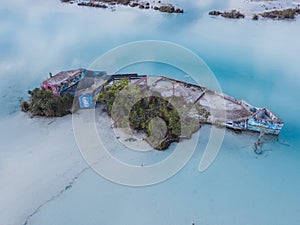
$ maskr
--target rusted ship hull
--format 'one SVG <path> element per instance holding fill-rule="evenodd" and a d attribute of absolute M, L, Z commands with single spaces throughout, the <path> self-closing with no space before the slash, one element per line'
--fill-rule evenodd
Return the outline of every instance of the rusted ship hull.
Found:
<path fill-rule="evenodd" d="M 247 131 L 262 132 L 266 134 L 279 135 L 284 123 L 273 113 L 269 109 L 255 107 L 243 100 L 238 100 L 232 97 L 222 93 L 210 90 L 202 86 L 163 76 L 155 76 L 132 74 L 124 74 L 106 75 L 105 71 L 98 72 L 81 69 L 76 70 L 63 71 L 43 82 L 43 87 L 52 89 L 54 94 L 59 95 L 70 88 L 74 85 L 78 85 L 79 82 L 83 84 L 78 86 L 77 91 L 77 96 L 81 108 L 88 108 L 95 107 L 96 101 L 94 97 L 102 91 L 105 83 L 112 83 L 123 78 L 130 79 L 132 84 L 139 86 L 142 90 L 146 89 L 161 94 L 161 96 L 167 98 L 172 96 L 183 97 L 185 101 L 204 108 L 210 112 L 210 116 L 204 118 L 198 115 L 195 115 L 200 122 L 221 126 L 237 130 Z"/>

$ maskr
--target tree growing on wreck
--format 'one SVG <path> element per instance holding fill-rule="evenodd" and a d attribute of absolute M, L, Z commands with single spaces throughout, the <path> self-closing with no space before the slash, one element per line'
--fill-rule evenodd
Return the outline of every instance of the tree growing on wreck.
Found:
<path fill-rule="evenodd" d="M 105 85 L 105 89 L 97 96 L 97 101 L 99 101 L 105 105 L 106 105 L 107 111 L 110 116 L 111 112 L 111 111 L 116 98 L 121 90 L 122 90 L 129 85 L 129 81 L 127 78 L 123 78 L 118 81 L 114 82 L 112 86 L 109 86 Z"/>
<path fill-rule="evenodd" d="M 159 150 L 163 150 L 169 147 L 172 142 L 178 142 L 181 134 L 181 124 L 180 117 L 176 109 L 165 99 L 155 96 L 149 96 L 151 97 L 143 98 L 133 106 L 130 112 L 129 119 L 130 126 L 134 129 L 139 131 L 143 131 L 147 136 L 147 141 L 155 148 Z M 166 127 L 164 132 L 164 126 Z M 156 118 L 160 118 L 159 120 Z"/>
<path fill-rule="evenodd" d="M 21 110 L 25 112 L 30 112 L 32 116 L 58 117 L 59 117 L 63 116 L 72 112 L 74 95 L 69 95 L 57 96 L 52 93 L 52 91 L 44 89 L 45 88 L 35 88 L 33 91 L 29 90 L 28 93 L 30 96 L 28 101 L 22 101 L 21 104 Z"/>
<path fill-rule="evenodd" d="M 146 136 L 146 141 L 154 148 L 158 150 L 163 150 L 168 148 L 171 143 L 177 142 L 182 138 L 190 138 L 192 134 L 200 128 L 199 117 L 208 117 L 209 113 L 202 107 L 194 107 L 194 103 L 189 103 L 182 97 L 174 96 L 166 98 L 163 98 L 160 93 L 151 91 L 148 89 L 141 89 L 133 84 L 129 84 L 129 80 L 125 79 L 121 79 L 112 85 L 107 84 L 103 91 L 99 94 L 98 99 L 100 101 L 106 106 L 108 114 L 111 116 L 117 127 L 122 128 L 129 127 L 137 132 L 143 132 Z"/>

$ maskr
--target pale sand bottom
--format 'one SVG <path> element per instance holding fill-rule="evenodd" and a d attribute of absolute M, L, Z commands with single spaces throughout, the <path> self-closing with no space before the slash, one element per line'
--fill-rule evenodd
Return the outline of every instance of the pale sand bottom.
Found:
<path fill-rule="evenodd" d="M 23 113 L 18 113 L 0 121 L 0 133 L 1 137 L 0 148 L 0 200 L 0 224 L 11 225 L 19 225 L 24 223 L 27 217 L 48 200 L 58 194 L 71 184 L 73 179 L 87 167 L 87 165 L 82 158 L 75 143 L 72 127 L 71 116 L 66 116 L 62 118 L 50 119 L 38 118 L 30 119 Z"/>
<path fill-rule="evenodd" d="M 198 148 L 191 161 L 177 175 L 162 183 L 142 188 L 135 188 L 119 185 L 106 180 L 90 170 L 83 172 L 68 190 L 59 194 L 86 166 L 80 155 L 74 140 L 70 116 L 59 118 L 54 121 L 46 119 L 28 119 L 21 113 L 1 122 L 3 140 L 1 144 L 1 167 L 0 174 L 1 200 L 0 204 L 1 224 L 11 225 L 20 224 L 41 205 L 45 203 L 28 221 L 28 224 L 70 224 L 74 225 L 85 224 L 143 224 L 147 225 L 158 224 L 191 224 L 192 219 L 197 224 L 244 224 L 249 225 L 261 223 L 279 225 L 285 220 L 295 224 L 299 199 L 297 194 L 300 184 L 296 181 L 300 171 L 293 166 L 299 157 L 295 152 L 285 151 L 288 147 L 274 142 L 266 143 L 265 148 L 265 153 L 260 156 L 254 155 L 252 146 L 258 135 L 249 133 L 236 134 L 232 132 L 227 132 L 221 151 L 217 159 L 209 169 L 203 173 L 199 173 L 198 169 L 199 161 L 209 137 L 209 126 L 205 126 L 201 130 Z M 104 128 L 100 133 L 105 135 L 104 141 L 111 153 L 120 159 L 132 164 L 151 164 L 159 161 L 171 154 L 172 150 L 163 152 L 154 151 L 144 152 L 129 150 L 115 138 L 113 130 Z M 110 118 L 102 116 L 98 125 L 103 128 L 104 124 L 110 126 Z M 57 194 L 57 197 L 46 203 L 50 199 Z M 290 193 L 282 193 L 285 188 Z"/>
<path fill-rule="evenodd" d="M 241 225 L 266 224 L 279 225 L 285 223 L 296 224 L 299 196 L 297 195 L 300 182 L 295 180 L 299 173 L 299 169 L 294 169 L 300 154 L 293 155 L 291 151 L 284 151 L 289 148 L 274 142 L 270 142 L 265 145 L 265 153 L 260 156 L 254 155 L 252 147 L 257 135 L 248 133 L 236 134 L 232 132 L 227 132 L 220 154 L 210 168 L 203 173 L 198 173 L 198 164 L 209 135 L 209 127 L 203 127 L 197 150 L 190 162 L 177 174 L 166 181 L 152 186 L 136 188 L 116 184 L 106 180 L 94 173 L 89 171 L 81 176 L 69 191 L 65 192 L 61 197 L 51 202 L 44 207 L 27 224 L 41 224 L 45 225 L 58 224 L 70 224 L 74 225 L 87 224 L 112 224 L 117 225 L 130 224 L 135 225 L 172 224 L 176 225 L 191 224 L 193 220 L 196 225 L 200 224 L 229 225 Z M 108 134 L 105 143 L 112 147 L 121 145 L 115 139 L 110 139 Z M 122 152 L 116 149 L 111 151 L 121 158 Z M 133 158 L 132 161 L 137 163 L 141 158 Z M 128 158 L 128 151 L 123 150 L 126 154 Z M 289 189 L 288 193 L 282 191 L 285 190 Z"/>
<path fill-rule="evenodd" d="M 96 115 L 95 117 L 98 136 L 102 141 L 110 154 L 127 163 L 134 165 L 148 165 L 153 163 L 158 162 L 171 155 L 174 150 L 176 143 L 172 144 L 167 151 L 158 151 L 154 149 L 144 140 L 145 136 L 142 134 L 138 134 L 127 128 L 115 128 L 111 119 L 106 112 L 101 112 L 101 106 L 96 108 Z"/>

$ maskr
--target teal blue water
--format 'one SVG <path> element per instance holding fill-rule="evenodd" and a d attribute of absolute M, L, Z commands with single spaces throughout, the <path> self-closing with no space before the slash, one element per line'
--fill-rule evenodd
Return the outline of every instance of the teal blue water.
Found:
<path fill-rule="evenodd" d="M 286 22 L 265 20 L 253 21 L 249 19 L 235 21 L 211 18 L 206 13 L 211 7 L 226 8 L 227 2 L 212 1 L 208 5 L 201 7 L 192 1 L 176 1 L 180 4 L 188 6 L 184 15 L 168 15 L 121 8 L 115 11 L 81 8 L 75 6 L 63 5 L 58 1 L 39 1 L 29 0 L 22 3 L 16 1 L 1 3 L 0 10 L 0 99 L 1 105 L 0 114 L 3 119 L 19 114 L 18 97 L 27 97 L 26 90 L 36 86 L 51 73 L 78 67 L 88 67 L 96 58 L 112 48 L 128 42 L 153 39 L 173 42 L 190 49 L 202 58 L 214 73 L 224 92 L 237 98 L 246 100 L 256 106 L 269 108 L 286 123 L 278 140 L 271 140 L 264 145 L 264 154 L 254 155 L 252 145 L 258 135 L 252 134 L 238 134 L 227 132 L 221 151 L 213 165 L 202 174 L 197 169 L 207 135 L 201 136 L 197 150 L 191 161 L 175 176 L 163 183 L 143 188 L 134 188 L 122 186 L 112 183 L 89 171 L 76 181 L 72 188 L 54 201 L 48 204 L 32 217 L 28 224 L 73 224 L 109 224 L 113 225 L 130 224 L 191 224 L 192 220 L 201 225 L 267 225 L 300 224 L 300 122 L 299 118 L 300 58 L 300 20 Z M 159 73 L 184 79 L 183 74 L 179 71 L 161 64 L 146 64 L 126 69 L 154 73 Z"/>

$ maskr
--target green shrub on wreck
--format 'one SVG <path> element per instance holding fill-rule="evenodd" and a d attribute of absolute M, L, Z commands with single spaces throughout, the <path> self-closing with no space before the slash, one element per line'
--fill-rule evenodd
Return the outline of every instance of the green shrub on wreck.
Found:
<path fill-rule="evenodd" d="M 123 78 L 118 81 L 114 82 L 112 86 L 106 86 L 104 90 L 97 96 L 97 101 L 99 101 L 107 107 L 108 114 L 110 114 L 116 97 L 118 96 L 119 92 L 127 86 L 129 85 L 129 81 L 127 78 Z"/>
<path fill-rule="evenodd" d="M 182 138 L 190 138 L 193 133 L 199 129 L 201 118 L 206 121 L 210 113 L 207 110 L 200 106 L 193 107 L 196 105 L 187 102 L 183 97 L 178 97 L 174 96 L 167 98 L 163 98 L 159 92 L 152 92 L 146 89 L 142 90 L 134 85 L 130 84 L 127 79 L 121 79 L 120 81 L 116 81 L 113 85 L 106 85 L 103 91 L 99 95 L 97 99 L 106 106 L 107 112 L 111 116 L 117 127 L 127 127 L 128 125 L 134 130 L 142 132 L 147 136 L 145 140 L 154 148 L 158 150 L 163 150 L 168 148 L 172 142 L 177 142 Z M 200 121 L 196 118 L 200 117 Z"/>
<path fill-rule="evenodd" d="M 23 101 L 21 104 L 21 110 L 25 112 L 30 112 L 32 116 L 58 117 L 64 116 L 65 115 L 71 113 L 72 109 L 74 96 L 72 95 L 55 96 L 50 90 L 46 90 L 42 88 L 36 88 L 33 90 L 27 92 L 30 96 L 29 101 Z"/>
<path fill-rule="evenodd" d="M 147 136 L 147 140 L 155 149 L 159 150 L 163 150 L 169 147 L 172 142 L 178 142 L 181 134 L 181 126 L 180 117 L 176 109 L 166 100 L 162 98 L 155 96 L 151 96 L 147 98 L 143 98 L 138 102 L 134 105 L 130 112 L 129 119 L 130 126 L 135 130 L 139 130 L 145 132 Z M 152 128 L 151 125 L 151 121 L 155 118 L 161 118 L 166 125 L 167 129 L 164 138 L 159 137 L 154 133 L 158 133 L 159 129 L 163 127 L 157 125 Z"/>

